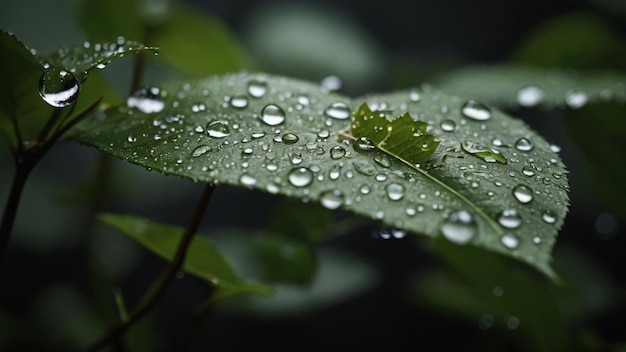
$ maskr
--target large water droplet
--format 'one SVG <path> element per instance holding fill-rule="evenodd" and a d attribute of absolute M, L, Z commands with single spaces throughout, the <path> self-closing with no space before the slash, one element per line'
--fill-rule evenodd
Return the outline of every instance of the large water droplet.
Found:
<path fill-rule="evenodd" d="M 286 116 L 284 110 L 278 106 L 273 104 L 269 104 L 264 107 L 261 112 L 261 117 L 262 121 L 271 126 L 279 125 L 285 121 Z"/>
<path fill-rule="evenodd" d="M 520 105 L 526 107 L 530 107 L 535 106 L 540 103 L 544 96 L 544 91 L 540 88 L 536 86 L 528 86 L 519 90 L 517 94 L 517 100 Z"/>
<path fill-rule="evenodd" d="M 266 94 L 267 90 L 267 82 L 254 79 L 248 82 L 247 90 L 250 95 L 255 98 L 260 98 L 264 96 Z"/>
<path fill-rule="evenodd" d="M 350 113 L 351 113 L 350 109 L 345 103 L 337 102 L 336 102 L 327 107 L 324 112 L 326 115 L 332 118 L 341 120 L 350 118 Z"/>
<path fill-rule="evenodd" d="M 57 67 L 50 67 L 45 70 L 41 76 L 39 82 L 39 94 L 44 101 L 50 105 L 57 108 L 62 108 L 71 105 L 77 100 L 79 92 L 79 83 L 76 77 L 69 71 L 65 69 Z"/>
<path fill-rule="evenodd" d="M 362 174 L 367 176 L 371 176 L 375 174 L 376 170 L 375 166 L 366 160 L 362 159 L 356 159 L 353 163 L 355 170 Z"/>
<path fill-rule="evenodd" d="M 476 226 L 472 214 L 465 210 L 459 210 L 450 214 L 441 227 L 441 231 L 444 237 L 450 241 L 459 244 L 465 244 L 471 241 L 476 232 Z"/>
<path fill-rule="evenodd" d="M 525 152 L 527 152 L 533 149 L 534 145 L 533 144 L 529 139 L 525 138 L 521 138 L 516 141 L 515 146 L 516 149 Z"/>
<path fill-rule="evenodd" d="M 164 108 L 165 104 L 160 98 L 160 89 L 156 87 L 151 88 L 147 89 L 144 88 L 139 90 L 127 99 L 127 106 L 135 108 L 139 110 L 144 113 L 148 114 L 161 112 Z"/>
<path fill-rule="evenodd" d="M 485 105 L 481 103 L 474 100 L 470 100 L 462 106 L 461 111 L 464 116 L 477 121 L 483 121 L 487 120 L 491 118 L 492 114 L 491 110 Z"/>
<path fill-rule="evenodd" d="M 455 130 L 456 126 L 455 122 L 453 120 L 447 119 L 445 120 L 443 120 L 440 124 L 441 129 L 446 132 L 451 132 Z"/>
<path fill-rule="evenodd" d="M 369 139 L 365 137 L 361 137 L 359 138 L 353 142 L 353 147 L 355 151 L 360 152 L 366 152 L 374 150 L 376 148 L 373 142 Z"/>
<path fill-rule="evenodd" d="M 216 138 L 222 138 L 226 137 L 230 135 L 230 130 L 226 121 L 216 120 L 211 122 L 206 126 L 206 133 L 210 136 Z"/>
<path fill-rule="evenodd" d="M 533 199 L 533 193 L 532 189 L 527 186 L 520 184 L 513 188 L 513 194 L 516 199 L 521 203 L 526 204 L 532 201 Z"/>
<path fill-rule="evenodd" d="M 291 170 L 288 174 L 288 179 L 289 183 L 296 187 L 304 187 L 312 183 L 314 177 L 313 172 L 309 169 L 305 167 L 299 167 Z"/>
<path fill-rule="evenodd" d="M 403 198 L 405 194 L 405 189 L 403 185 L 396 183 L 390 183 L 390 184 L 386 186 L 387 195 L 389 199 L 395 201 L 399 200 Z"/>
<path fill-rule="evenodd" d="M 241 185 L 242 184 L 248 186 L 252 186 L 256 184 L 257 183 L 257 179 L 254 177 L 250 175 L 246 174 L 242 174 L 240 178 Z"/>
<path fill-rule="evenodd" d="M 510 249 L 514 249 L 518 247 L 519 245 L 519 239 L 515 234 L 507 233 L 508 234 L 504 234 L 501 238 L 501 242 L 506 248 Z"/>
<path fill-rule="evenodd" d="M 339 190 L 335 189 L 336 190 L 330 190 L 322 192 L 320 196 L 320 201 L 323 206 L 328 209 L 336 209 L 340 207 L 343 203 L 344 197 L 343 193 Z"/>
<path fill-rule="evenodd" d="M 291 133 L 287 133 L 283 135 L 281 139 L 284 144 L 290 145 L 295 143 L 298 142 L 299 138 L 296 134 Z"/>
<path fill-rule="evenodd" d="M 192 152 L 192 157 L 199 157 L 203 155 L 212 150 L 212 148 L 208 145 L 203 145 L 196 147 Z"/>
<path fill-rule="evenodd" d="M 556 222 L 557 217 L 555 213 L 553 211 L 549 210 L 545 210 L 542 215 L 542 217 L 543 221 L 549 224 L 552 224 Z"/>
<path fill-rule="evenodd" d="M 338 159 L 342 158 L 346 155 L 346 151 L 343 147 L 339 146 L 335 146 L 330 149 L 330 154 L 332 159 Z"/>
<path fill-rule="evenodd" d="M 490 163 L 497 162 L 502 164 L 506 164 L 506 158 L 497 150 L 493 148 L 482 145 L 478 143 L 466 140 L 461 141 L 461 149 L 468 153 L 479 157 L 485 161 Z"/>
<path fill-rule="evenodd" d="M 522 220 L 520 216 L 516 210 L 512 209 L 506 209 L 501 212 L 498 217 L 498 222 L 501 226 L 512 229 L 517 228 L 522 224 Z"/>
<path fill-rule="evenodd" d="M 235 108 L 240 109 L 246 108 L 248 105 L 248 99 L 246 96 L 242 95 L 236 95 L 232 97 L 230 101 L 230 105 Z"/>

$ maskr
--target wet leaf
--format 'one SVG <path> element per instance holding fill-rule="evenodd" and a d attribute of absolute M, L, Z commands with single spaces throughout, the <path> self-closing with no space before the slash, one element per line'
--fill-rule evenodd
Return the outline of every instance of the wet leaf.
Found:
<path fill-rule="evenodd" d="M 169 174 L 217 184 L 224 183 L 317 202 L 328 209 L 343 209 L 381 221 L 390 226 L 433 237 L 444 236 L 454 242 L 475 245 L 522 260 L 549 275 L 554 275 L 549 265 L 551 250 L 568 208 L 568 186 L 565 167 L 546 141 L 522 123 L 476 101 L 463 99 L 428 87 L 382 95 L 371 95 L 354 100 L 328 92 L 311 83 L 263 74 L 240 73 L 166 85 L 146 95 L 146 90 L 128 99 L 130 105 L 109 109 L 106 118 L 87 121 L 76 129 L 71 138 L 133 163 Z M 429 159 L 417 165 L 410 164 L 375 146 L 344 136 L 351 125 L 351 112 L 365 101 L 371 110 L 390 111 L 392 116 L 408 115 L 427 124 L 426 130 L 441 142 Z"/>
<path fill-rule="evenodd" d="M 578 72 L 570 70 L 546 69 L 526 66 L 504 65 L 493 65 L 495 66 L 471 67 L 447 73 L 437 79 L 438 86 L 461 95 L 482 101 L 487 103 L 505 107 L 533 107 L 537 106 L 567 108 L 577 109 L 591 102 L 601 102 L 612 101 L 623 102 L 626 91 L 626 75 L 616 72 Z"/>
<path fill-rule="evenodd" d="M 236 71 L 247 67 L 248 63 L 242 49 L 238 46 L 234 37 L 219 20 L 201 9 L 190 6 L 178 1 L 163 1 L 158 4 L 152 1 L 135 0 L 131 1 L 119 0 L 91 0 L 82 2 L 80 19 L 82 26 L 91 40 L 102 41 L 111 41 L 111 33 L 137 39 L 160 48 L 160 54 L 155 59 L 167 62 L 190 76 L 195 76 Z"/>
<path fill-rule="evenodd" d="M 195 236 L 188 250 L 184 265 L 182 270 L 216 286 L 217 290 L 215 296 L 221 299 L 237 295 L 253 293 L 269 297 L 272 293 L 272 289 L 264 285 L 247 281 L 238 276 L 220 252 L 218 248 L 205 237 Z M 100 216 L 101 221 L 116 228 L 146 248 L 163 258 L 171 260 L 175 254 L 183 229 L 176 227 L 160 224 L 144 218 L 111 214 L 105 214 Z"/>

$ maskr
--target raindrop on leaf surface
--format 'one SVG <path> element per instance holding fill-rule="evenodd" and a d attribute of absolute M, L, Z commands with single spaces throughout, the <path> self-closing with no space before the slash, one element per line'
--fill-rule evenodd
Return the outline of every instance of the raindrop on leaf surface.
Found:
<path fill-rule="evenodd" d="M 262 121 L 268 125 L 273 126 L 278 125 L 284 122 L 286 117 L 284 110 L 278 106 L 273 104 L 269 104 L 264 107 L 261 112 L 261 117 Z"/>
<path fill-rule="evenodd" d="M 335 189 L 335 190 L 324 191 L 324 192 L 320 194 L 320 201 L 322 205 L 326 208 L 331 210 L 339 208 L 343 204 L 344 198 L 343 193 L 339 190 Z"/>
<path fill-rule="evenodd" d="M 485 121 L 490 119 L 492 115 L 491 110 L 485 105 L 481 103 L 474 100 L 470 100 L 464 104 L 461 110 L 462 115 L 473 120 L 478 121 Z"/>
<path fill-rule="evenodd" d="M 328 107 L 325 109 L 324 113 L 328 116 L 332 118 L 342 120 L 347 119 L 350 117 L 350 113 L 351 113 L 350 109 L 347 105 L 343 103 L 338 102 L 332 104 Z"/>
<path fill-rule="evenodd" d="M 160 89 L 156 87 L 154 87 L 147 89 L 143 88 L 139 90 L 127 99 L 127 106 L 135 108 L 146 114 L 157 113 L 161 112 L 165 108 L 165 103 L 160 98 Z"/>
<path fill-rule="evenodd" d="M 57 108 L 62 108 L 71 105 L 77 100 L 79 92 L 79 83 L 76 77 L 69 71 L 65 69 L 57 67 L 50 67 L 45 70 L 41 76 L 39 82 L 39 94 L 44 101 L 50 105 Z"/>
<path fill-rule="evenodd" d="M 522 220 L 520 216 L 516 210 L 512 209 L 506 209 L 501 212 L 498 217 L 498 223 L 503 227 L 512 229 L 517 228 L 522 224 Z"/>
<path fill-rule="evenodd" d="M 291 170 L 288 174 L 288 180 L 290 184 L 296 187 L 304 187 L 312 183 L 313 179 L 313 172 L 309 169 L 305 167 L 298 167 L 300 168 L 295 168 Z"/>
<path fill-rule="evenodd" d="M 540 103 L 544 96 L 544 93 L 542 89 L 536 86 L 528 86 L 519 90 L 517 94 L 517 100 L 520 105 L 526 107 L 530 107 L 535 106 Z"/>
<path fill-rule="evenodd" d="M 250 80 L 248 83 L 247 90 L 250 95 L 251 96 L 255 98 L 260 98 L 264 96 L 266 94 L 267 90 L 267 84 L 265 81 L 255 80 Z"/>
<path fill-rule="evenodd" d="M 465 210 L 460 210 L 452 213 L 446 219 L 441 227 L 441 231 L 444 237 L 450 241 L 459 244 L 465 244 L 472 240 L 476 233 L 476 225 L 471 213 Z"/>
<path fill-rule="evenodd" d="M 533 191 L 527 186 L 520 184 L 513 188 L 513 194 L 517 201 L 518 201 L 523 204 L 527 204 L 533 200 Z"/>
<path fill-rule="evenodd" d="M 226 137 L 230 135 L 230 130 L 226 122 L 221 120 L 217 120 L 209 123 L 206 128 L 206 133 L 210 136 L 216 138 L 222 138 Z"/>

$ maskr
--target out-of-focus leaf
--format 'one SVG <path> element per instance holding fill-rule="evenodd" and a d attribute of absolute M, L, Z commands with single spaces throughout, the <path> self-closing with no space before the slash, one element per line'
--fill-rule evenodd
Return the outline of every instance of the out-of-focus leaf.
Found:
<path fill-rule="evenodd" d="M 561 318 L 556 302 L 549 289 L 550 282 L 543 281 L 537 275 L 507 258 L 495 255 L 476 248 L 464 248 L 445 241 L 435 240 L 435 247 L 453 271 L 455 275 L 449 273 L 437 272 L 425 275 L 417 281 L 416 292 L 419 304 L 429 307 L 433 304 L 438 308 L 447 310 L 484 329 L 517 330 L 508 335 L 522 346 L 522 350 L 549 351 L 569 351 L 564 323 Z"/>
<path fill-rule="evenodd" d="M 271 288 L 261 284 L 246 281 L 237 275 L 230 265 L 221 254 L 216 246 L 204 237 L 196 236 L 189 247 L 183 268 L 183 270 L 213 284 L 217 288 L 215 296 L 224 299 L 236 295 L 253 293 L 268 296 L 272 294 Z M 150 220 L 136 217 L 110 214 L 104 214 L 99 218 L 104 222 L 116 228 L 159 256 L 168 260 L 172 259 L 176 251 L 183 229 L 176 227 L 163 225 Z"/>
<path fill-rule="evenodd" d="M 233 36 L 219 20 L 202 10 L 177 1 L 126 0 L 82 0 L 80 18 L 82 26 L 92 41 L 112 40 L 111 35 L 135 38 L 160 48 L 160 54 L 156 59 L 165 61 L 190 76 L 198 76 L 235 71 L 250 67 L 246 57 Z"/>
<path fill-rule="evenodd" d="M 306 284 L 310 282 L 316 274 L 317 264 L 315 253 L 311 247 L 299 241 L 280 236 L 270 235 L 256 237 L 246 241 L 251 256 L 255 262 L 259 263 L 257 266 L 262 281 L 274 283 Z"/>
<path fill-rule="evenodd" d="M 496 65 L 492 66 L 480 66 L 464 68 L 446 73 L 436 79 L 438 86 L 458 94 L 482 101 L 486 103 L 506 107 L 532 107 L 536 106 L 578 108 L 592 102 L 618 101 L 623 103 L 626 99 L 626 75 L 618 72 L 580 72 L 568 70 L 546 69 L 536 67 L 507 65 Z"/>
<path fill-rule="evenodd" d="M 271 231 L 291 238 L 303 240 L 310 243 L 317 243 L 323 240 L 333 219 L 332 212 L 316 203 L 303 203 L 299 202 L 290 202 L 282 203 L 273 209 L 270 214 L 267 228 Z"/>
<path fill-rule="evenodd" d="M 559 17 L 553 18 L 531 31 L 514 52 L 513 56 L 514 60 L 522 64 L 544 67 L 553 67 L 579 69 L 613 69 L 622 70 L 626 69 L 626 42 L 622 31 L 611 27 L 606 20 L 588 13 L 572 13 Z"/>
<path fill-rule="evenodd" d="M 129 98 L 128 105 L 108 110 L 106 119 L 95 119 L 80 125 L 71 138 L 133 163 L 169 174 L 212 183 L 223 183 L 317 201 L 329 209 L 343 208 L 375 219 L 400 229 L 430 236 L 444 236 L 452 241 L 483 247 L 524 261 L 553 276 L 549 266 L 550 252 L 568 208 L 567 171 L 547 142 L 521 122 L 473 100 L 467 100 L 428 87 L 360 98 L 354 101 L 339 95 L 328 93 L 318 86 L 306 82 L 263 74 L 240 73 L 187 82 L 177 82 Z M 346 137 L 352 109 L 366 102 L 372 110 L 390 111 L 390 117 L 406 113 L 424 122 L 440 140 L 440 145 L 428 160 L 420 164 L 413 164 L 366 143 Z"/>

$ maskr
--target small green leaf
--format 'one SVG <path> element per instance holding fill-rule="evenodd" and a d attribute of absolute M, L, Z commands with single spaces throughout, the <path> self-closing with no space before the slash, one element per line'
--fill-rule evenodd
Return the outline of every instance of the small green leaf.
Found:
<path fill-rule="evenodd" d="M 271 288 L 261 284 L 246 281 L 238 276 L 216 247 L 204 237 L 196 236 L 189 247 L 183 269 L 184 271 L 211 283 L 217 287 L 216 295 L 222 299 L 236 295 L 251 293 L 270 296 L 272 292 Z M 116 228 L 159 256 L 168 260 L 172 259 L 174 255 L 183 230 L 177 227 L 163 225 L 143 218 L 110 214 L 104 214 L 99 217 L 103 222 Z"/>
<path fill-rule="evenodd" d="M 390 155 L 412 167 L 425 161 L 433 154 L 439 144 L 434 135 L 426 132 L 428 124 L 422 121 L 414 120 L 407 111 L 401 116 L 390 121 L 386 119 L 384 111 L 372 111 L 364 102 L 353 115 L 354 117 L 352 121 L 349 133 L 342 133 L 347 137 L 351 137 L 364 146 L 366 152 L 370 143 L 383 152 Z"/>
<path fill-rule="evenodd" d="M 127 105 L 107 110 L 105 119 L 93 119 L 77 126 L 71 138 L 147 168 L 203 182 L 235 185 L 317 202 L 328 209 L 345 209 L 403 230 L 435 237 L 444 236 L 452 241 L 483 247 L 527 262 L 548 275 L 554 275 L 549 265 L 551 249 L 566 214 L 569 202 L 567 172 L 559 157 L 546 141 L 521 122 L 475 101 L 463 99 L 428 87 L 359 98 L 358 105 L 348 98 L 323 90 L 320 86 L 302 81 L 262 74 L 239 73 L 186 82 L 174 82 L 129 98 Z M 351 112 L 364 101 L 374 110 L 388 111 L 405 117 L 388 125 L 398 129 L 399 136 L 410 139 L 426 124 L 426 132 L 439 138 L 439 145 L 429 157 L 418 165 L 396 156 L 403 151 L 401 138 L 369 131 L 382 147 L 387 137 L 391 152 L 354 138 L 346 138 L 351 124 Z M 488 146 L 490 155 L 473 152 L 476 146 Z M 412 117 L 420 117 L 418 125 L 410 124 Z"/>
<path fill-rule="evenodd" d="M 450 72 L 440 77 L 436 80 L 439 86 L 455 93 L 491 104 L 506 107 L 531 107 L 540 106 L 576 109 L 593 102 L 619 101 L 626 93 L 626 75 L 616 72 L 578 72 L 570 70 L 546 69 L 526 66 L 504 65 L 469 67 Z"/>

